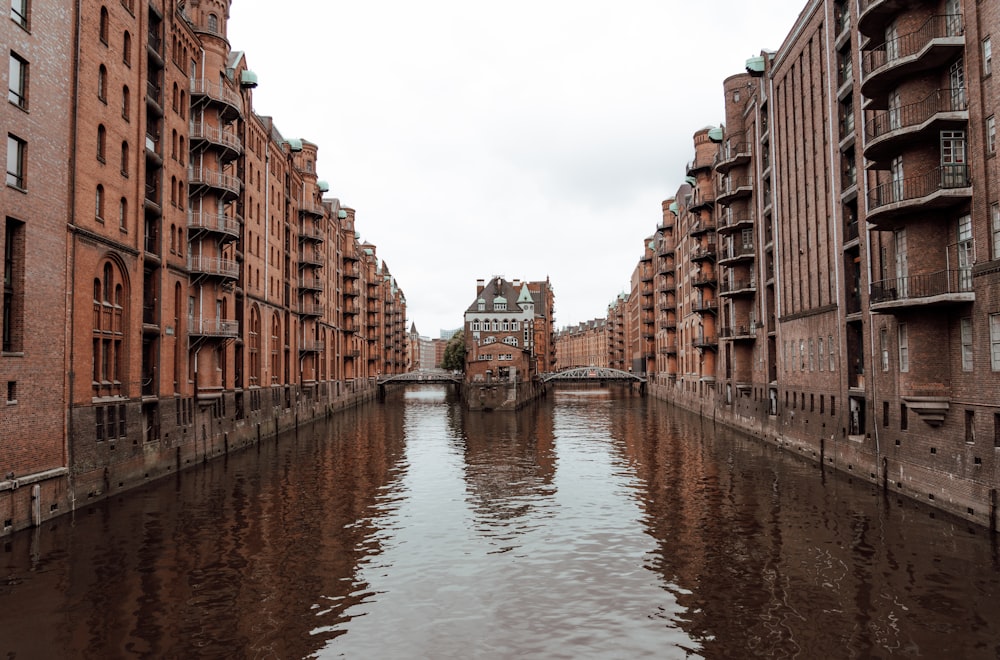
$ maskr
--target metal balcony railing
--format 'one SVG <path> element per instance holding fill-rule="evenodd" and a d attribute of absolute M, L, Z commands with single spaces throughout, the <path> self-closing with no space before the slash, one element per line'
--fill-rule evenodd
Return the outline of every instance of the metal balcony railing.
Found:
<path fill-rule="evenodd" d="M 967 164 L 948 164 L 931 170 L 921 175 L 888 182 L 879 185 L 869 191 L 869 208 L 873 209 L 895 203 L 921 199 L 941 190 L 961 188 L 970 186 L 969 169 Z"/>
<path fill-rule="evenodd" d="M 234 338 L 239 336 L 239 323 L 234 320 L 210 319 L 205 319 L 198 317 L 188 316 L 188 334 L 192 336 L 206 336 Z"/>
<path fill-rule="evenodd" d="M 875 139 L 896 130 L 918 126 L 922 124 L 938 114 L 961 112 L 968 110 L 967 94 L 964 89 L 939 89 L 932 92 L 920 101 L 902 106 L 898 108 L 875 113 L 866 125 L 866 136 L 870 139 Z"/>
<path fill-rule="evenodd" d="M 960 37 L 964 35 L 964 27 L 961 15 L 936 15 L 928 19 L 921 27 L 914 31 L 866 49 L 862 54 L 862 74 L 867 77 L 883 68 L 894 66 L 897 62 L 918 54 L 934 40 L 950 37 Z"/>
<path fill-rule="evenodd" d="M 871 288 L 870 302 L 874 304 L 893 301 L 914 300 L 952 294 L 972 292 L 972 276 L 971 269 L 950 269 L 925 274 L 913 275 L 882 280 L 872 283 Z"/>

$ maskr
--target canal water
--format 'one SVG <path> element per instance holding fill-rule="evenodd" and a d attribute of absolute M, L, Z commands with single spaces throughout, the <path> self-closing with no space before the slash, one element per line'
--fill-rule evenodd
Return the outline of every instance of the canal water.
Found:
<path fill-rule="evenodd" d="M 996 658 L 1000 652 L 1000 578 L 997 546 L 989 533 L 798 458 L 658 402 L 615 389 L 557 389 L 544 401 L 517 414 L 465 413 L 444 389 L 413 389 L 151 485 L 4 539 L 0 580 L 0 658 L 751 658 Z"/>

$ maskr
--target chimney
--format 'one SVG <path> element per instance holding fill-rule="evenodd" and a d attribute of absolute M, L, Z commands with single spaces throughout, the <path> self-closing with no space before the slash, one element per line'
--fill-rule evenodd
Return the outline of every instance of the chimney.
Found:
<path fill-rule="evenodd" d="M 485 287 L 485 280 L 483 279 L 478 279 L 477 282 L 477 295 L 481 294 L 483 291 Z"/>
<path fill-rule="evenodd" d="M 520 290 L 521 286 L 521 284 L 520 279 L 514 279 L 513 282 L 513 286 L 516 290 Z"/>

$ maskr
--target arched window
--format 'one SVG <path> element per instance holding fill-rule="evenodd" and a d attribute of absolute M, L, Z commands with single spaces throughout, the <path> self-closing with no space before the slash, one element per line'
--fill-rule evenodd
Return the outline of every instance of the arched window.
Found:
<path fill-rule="evenodd" d="M 177 202 L 176 186 L 177 182 L 176 177 L 172 176 L 171 178 L 170 191 L 170 200 L 172 205 L 176 206 Z"/>
<path fill-rule="evenodd" d="M 109 15 L 106 7 L 102 6 L 100 12 L 99 35 L 101 42 L 107 45 L 109 38 Z"/>
<path fill-rule="evenodd" d="M 182 135 L 179 138 L 179 161 L 181 165 L 184 165 L 186 160 L 185 153 L 185 139 Z"/>
<path fill-rule="evenodd" d="M 130 33 L 126 30 L 123 35 L 123 61 L 127 66 L 131 66 L 131 37 Z"/>
<path fill-rule="evenodd" d="M 176 129 L 172 129 L 171 140 L 171 158 L 175 160 L 177 159 L 177 155 L 178 135 Z"/>
<path fill-rule="evenodd" d="M 169 249 L 171 254 L 176 254 L 176 228 L 174 224 L 171 224 L 169 231 Z"/>
<path fill-rule="evenodd" d="M 249 366 L 249 377 L 251 386 L 259 386 L 261 377 L 260 370 L 261 328 L 260 313 L 256 305 L 253 305 L 250 310 L 249 339 L 249 357 L 250 361 Z"/>
<path fill-rule="evenodd" d="M 179 112 L 182 118 L 186 118 L 186 94 L 183 90 L 180 93 L 180 107 Z"/>
<path fill-rule="evenodd" d="M 102 184 L 98 184 L 96 189 L 95 198 L 95 215 L 98 220 L 103 221 L 104 215 L 104 189 Z"/>
<path fill-rule="evenodd" d="M 107 102 L 107 69 L 102 63 L 99 68 L 98 81 L 98 98 L 105 103 Z"/>
<path fill-rule="evenodd" d="M 121 172 L 123 176 L 128 177 L 129 173 L 128 169 L 129 165 L 129 157 L 130 153 L 128 141 L 123 141 L 121 147 Z"/>
<path fill-rule="evenodd" d="M 208 27 L 209 31 L 214 32 L 218 32 L 218 20 L 217 16 L 213 13 L 214 14 L 209 14 L 208 19 Z"/>
<path fill-rule="evenodd" d="M 127 231 L 128 223 L 127 215 L 128 213 L 127 199 L 123 196 L 120 200 L 119 209 L 119 225 L 121 230 Z"/>
<path fill-rule="evenodd" d="M 172 108 L 174 112 L 179 112 L 179 91 L 178 87 L 176 83 L 174 83 L 172 89 Z"/>
<path fill-rule="evenodd" d="M 101 162 L 105 162 L 106 136 L 106 129 L 103 124 L 99 124 L 97 132 L 97 144 L 96 153 L 97 157 Z"/>
<path fill-rule="evenodd" d="M 122 91 L 122 116 L 126 121 L 130 120 L 130 91 L 128 86 L 124 84 Z"/>
<path fill-rule="evenodd" d="M 123 385 L 124 363 L 126 357 L 123 348 L 127 313 L 124 280 L 119 269 L 109 260 L 105 260 L 94 283 L 93 346 L 93 388 L 98 396 L 120 395 L 124 393 Z"/>
<path fill-rule="evenodd" d="M 280 371 L 280 354 L 279 350 L 280 342 L 280 320 L 276 313 L 272 318 L 272 326 L 270 342 L 271 358 L 271 372 L 270 376 L 272 384 L 277 384 Z"/>
<path fill-rule="evenodd" d="M 179 227 L 177 235 L 178 238 L 177 243 L 177 252 L 179 256 L 184 256 L 184 232 L 183 228 Z"/>

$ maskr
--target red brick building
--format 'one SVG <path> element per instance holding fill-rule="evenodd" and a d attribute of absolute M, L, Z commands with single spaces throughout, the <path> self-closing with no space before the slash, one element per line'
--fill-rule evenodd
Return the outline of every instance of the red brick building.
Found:
<path fill-rule="evenodd" d="M 0 517 L 5 531 L 26 526 L 85 502 L 218 455 L 374 393 L 373 378 L 406 369 L 405 296 L 372 245 L 358 243 L 354 211 L 323 195 L 330 189 L 317 175 L 318 145 L 281 135 L 272 118 L 254 114 L 252 97 L 257 81 L 242 52 L 232 50 L 226 35 L 229 0 L 85 2 L 75 10 L 18 0 L 13 17 L 0 27 L 10 50 L 9 103 L 0 112 L 7 130 L 7 185 L 3 188 L 5 277 L 0 378 L 6 386 L 7 404 L 0 413 Z"/>
<path fill-rule="evenodd" d="M 1000 433 L 1000 182 L 996 162 L 996 96 L 992 74 L 992 32 L 1000 27 L 997 5 L 949 0 L 903 4 L 882 0 L 828 0 L 807 5 L 781 48 L 747 60 L 746 71 L 724 81 L 726 124 L 695 133 L 695 157 L 675 198 L 666 202 L 656 238 L 660 268 L 657 353 L 668 357 L 651 376 L 654 394 L 699 410 L 836 467 L 986 525 L 996 526 Z"/>
<path fill-rule="evenodd" d="M 608 344 L 607 319 L 595 319 L 565 328 L 556 332 L 554 337 L 557 359 L 555 368 L 557 371 L 569 368 L 587 366 L 608 367 Z"/>

